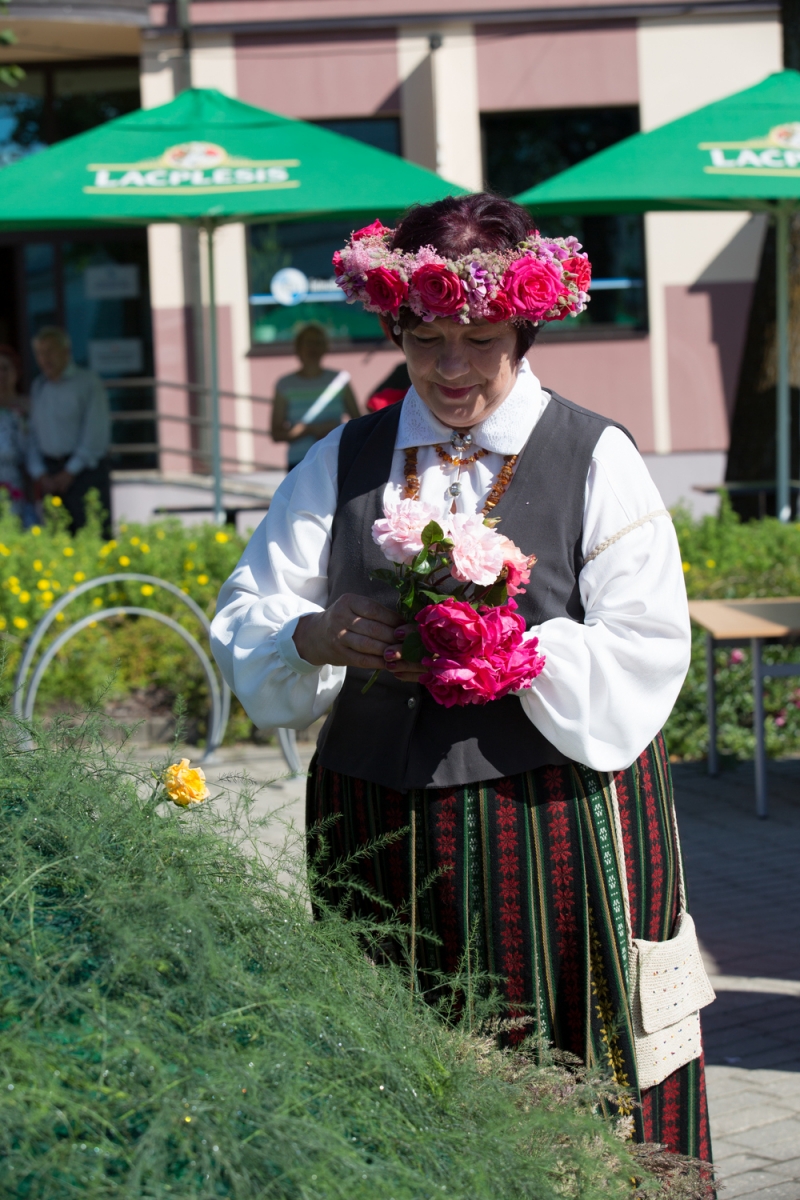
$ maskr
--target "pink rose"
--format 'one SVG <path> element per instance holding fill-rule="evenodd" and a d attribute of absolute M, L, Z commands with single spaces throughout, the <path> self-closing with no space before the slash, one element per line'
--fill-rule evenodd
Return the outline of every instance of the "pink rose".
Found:
<path fill-rule="evenodd" d="M 507 604 L 483 610 L 482 615 L 487 634 L 486 641 L 488 656 L 494 653 L 491 647 L 493 642 L 497 653 L 506 654 L 515 649 L 521 642 L 525 629 L 525 621 L 516 611 L 516 603 L 510 599 Z"/>
<path fill-rule="evenodd" d="M 345 268 L 343 263 L 341 251 L 336 249 L 332 257 L 332 261 L 334 270 L 334 274 L 337 278 L 344 274 Z"/>
<path fill-rule="evenodd" d="M 500 536 L 493 527 L 485 525 L 481 516 L 460 513 L 452 516 L 450 534 L 454 543 L 451 552 L 452 564 L 451 573 L 459 582 L 471 582 L 481 586 L 489 586 L 495 582 L 503 568 L 505 551 L 503 543 L 509 540 Z"/>
<path fill-rule="evenodd" d="M 555 306 L 562 291 L 562 269 L 560 264 L 554 261 L 545 261 L 530 256 L 519 259 L 510 265 L 503 278 L 503 288 L 516 314 L 530 320 L 539 320 L 551 309 Z"/>
<path fill-rule="evenodd" d="M 416 620 L 424 647 L 431 654 L 448 658 L 481 655 L 493 650 L 497 644 L 496 634 L 490 634 L 484 619 L 469 603 L 450 598 L 442 602 L 429 605 L 417 615 Z"/>
<path fill-rule="evenodd" d="M 486 301 L 483 306 L 483 315 L 486 320 L 493 323 L 497 323 L 510 320 L 516 315 L 514 309 L 506 295 L 500 290 L 494 297 Z"/>
<path fill-rule="evenodd" d="M 370 301 L 384 312 L 396 313 L 408 296 L 408 286 L 397 274 L 382 266 L 366 271 L 365 289 Z"/>
<path fill-rule="evenodd" d="M 506 583 L 509 596 L 521 593 L 530 580 L 530 570 L 536 561 L 535 555 L 527 556 L 509 539 L 502 536 L 504 547 L 504 566 L 506 570 Z"/>
<path fill-rule="evenodd" d="M 546 661 L 545 656 L 538 653 L 538 638 L 532 637 L 522 642 L 506 654 L 497 654 L 492 657 L 492 664 L 495 674 L 496 698 L 500 698 L 512 692 L 529 689 L 544 667 Z"/>
<path fill-rule="evenodd" d="M 420 683 L 428 689 L 436 702 L 445 707 L 464 706 L 473 703 L 485 703 L 491 698 L 481 686 L 475 664 L 441 657 L 436 659 L 423 658 L 422 665 L 428 668 L 427 672 L 420 676 Z"/>
<path fill-rule="evenodd" d="M 384 518 L 374 522 L 372 529 L 373 539 L 388 560 L 400 564 L 410 564 L 422 548 L 421 534 L 423 529 L 433 520 L 438 520 L 440 515 L 433 507 L 416 500 L 404 499 L 393 505 L 387 505 Z"/>
<path fill-rule="evenodd" d="M 588 292 L 591 284 L 591 265 L 587 255 L 576 255 L 562 262 L 562 268 L 565 272 L 575 276 L 576 285 L 579 291 L 584 292 Z"/>
<path fill-rule="evenodd" d="M 412 276 L 411 283 L 415 297 L 423 308 L 433 316 L 448 317 L 454 316 L 462 310 L 467 298 L 465 287 L 460 278 L 443 265 L 432 263 L 419 267 Z"/>
<path fill-rule="evenodd" d="M 379 237 L 391 231 L 384 226 L 380 220 L 376 219 L 369 225 L 353 233 L 350 241 L 355 242 L 368 238 Z"/>

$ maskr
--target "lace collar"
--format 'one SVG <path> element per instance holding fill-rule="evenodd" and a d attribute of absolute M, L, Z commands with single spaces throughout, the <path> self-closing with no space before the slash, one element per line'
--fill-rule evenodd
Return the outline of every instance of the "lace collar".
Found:
<path fill-rule="evenodd" d="M 515 385 L 502 406 L 472 429 L 474 444 L 490 452 L 504 455 L 520 453 L 550 399 L 549 394 L 543 391 L 527 360 L 523 358 Z M 449 442 L 452 430 L 437 419 L 412 386 L 403 401 L 395 447 L 398 449 Z"/>

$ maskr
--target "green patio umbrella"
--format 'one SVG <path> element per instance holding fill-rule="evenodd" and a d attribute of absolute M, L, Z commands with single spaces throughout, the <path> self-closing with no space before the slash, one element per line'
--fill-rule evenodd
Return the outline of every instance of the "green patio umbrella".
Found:
<path fill-rule="evenodd" d="M 771 75 L 757 85 L 646 133 L 634 135 L 514 198 L 538 216 L 555 213 L 598 214 L 628 212 L 694 210 L 746 210 L 769 213 L 777 225 L 777 304 L 778 372 L 776 427 L 776 484 L 778 516 L 785 521 L 790 518 L 789 291 L 789 235 L 791 215 L 800 205 L 800 72 L 787 70 Z"/>
<path fill-rule="evenodd" d="M 214 231 L 219 224 L 274 219 L 351 217 L 356 227 L 362 218 L 391 217 L 414 203 L 432 201 L 465 191 L 431 172 L 391 154 L 321 128 L 248 105 L 211 89 L 188 89 L 166 105 L 125 115 L 12 165 L 0 173 L 0 230 L 25 230 L 106 226 L 110 224 L 192 223 L 207 230 L 209 293 L 212 444 L 217 519 L 223 514 L 220 446 L 215 283 L 213 245 Z"/>

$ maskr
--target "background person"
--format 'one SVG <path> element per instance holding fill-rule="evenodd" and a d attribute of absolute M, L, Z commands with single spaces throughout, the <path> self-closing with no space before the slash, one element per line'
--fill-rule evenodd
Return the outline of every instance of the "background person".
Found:
<path fill-rule="evenodd" d="M 90 488 L 97 488 L 105 515 L 104 534 L 110 537 L 110 464 L 107 456 L 110 442 L 110 416 L 106 391 L 98 375 L 91 370 L 77 366 L 72 360 L 70 338 L 64 330 L 55 326 L 46 326 L 39 330 L 32 343 L 35 357 L 41 373 L 32 383 L 28 453 L 28 470 L 34 482 L 38 499 L 45 495 L 60 495 L 71 518 L 73 532 L 86 524 L 85 497 Z"/>
<path fill-rule="evenodd" d="M 532 1033 L 588 1064 L 606 1068 L 631 1097 L 620 1110 L 631 1134 L 707 1160 L 711 1158 L 703 1062 L 698 1045 L 676 1070 L 672 1052 L 660 1058 L 660 1082 L 639 1071 L 632 1016 L 635 981 L 626 972 L 627 936 L 622 881 L 626 880 L 632 937 L 664 942 L 673 938 L 679 905 L 679 853 L 669 761 L 661 730 L 678 695 L 690 662 L 690 625 L 680 553 L 672 521 L 630 436 L 612 421 L 542 388 L 526 359 L 540 322 L 580 312 L 588 298 L 590 268 L 578 245 L 538 235 L 526 210 L 497 196 L 473 194 L 414 208 L 393 231 L 377 223 L 355 233 L 340 256 L 341 278 L 369 311 L 389 310 L 390 333 L 404 352 L 413 386 L 401 402 L 342 426 L 317 445 L 282 485 L 219 598 L 211 642 L 221 670 L 257 726 L 305 728 L 330 709 L 309 774 L 306 828 L 324 830 L 309 847 L 320 901 L 371 922 L 416 918 L 414 982 L 430 996 L 469 959 L 475 970 L 499 980 L 507 1017 L 533 1018 Z M 400 526 L 415 498 L 444 522 L 455 516 L 498 518 L 502 532 L 536 563 L 514 602 L 547 662 L 532 687 L 479 705 L 442 707 L 419 681 L 423 667 L 400 658 L 403 629 L 384 556 L 370 532 L 388 505 Z M 410 933 L 394 943 L 399 958 L 413 955 Z M 363 262 L 376 268 L 364 284 Z"/>
<path fill-rule="evenodd" d="M 21 365 L 17 352 L 9 345 L 0 344 L 0 487 L 4 488 L 11 497 L 13 509 L 27 527 L 34 522 L 33 506 L 25 499 L 26 486 L 25 467 L 27 440 L 22 413 L 24 400 L 18 391 Z"/>
<path fill-rule="evenodd" d="M 275 442 L 289 442 L 288 465 L 290 470 L 302 460 L 313 445 L 337 427 L 345 415 L 354 418 L 360 415 L 356 400 L 348 382 L 333 396 L 313 423 L 306 425 L 302 419 L 322 393 L 336 378 L 339 373 L 322 367 L 322 360 L 329 348 L 328 339 L 323 327 L 312 323 L 303 327 L 295 336 L 294 348 L 301 365 L 297 371 L 279 379 L 276 385 L 272 418 L 272 437 Z"/>

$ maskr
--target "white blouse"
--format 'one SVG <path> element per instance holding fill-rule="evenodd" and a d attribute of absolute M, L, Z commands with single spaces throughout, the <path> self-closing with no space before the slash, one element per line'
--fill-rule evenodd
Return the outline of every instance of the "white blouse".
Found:
<path fill-rule="evenodd" d="M 583 549 L 586 559 L 609 538 L 642 521 L 584 564 L 579 581 L 585 624 L 560 617 L 531 628 L 527 636 L 537 635 L 547 663 L 532 689 L 517 694 L 530 721 L 566 756 L 600 771 L 620 770 L 630 765 L 665 723 L 685 677 L 690 657 L 690 624 L 678 543 L 669 515 L 650 516 L 664 505 L 639 454 L 624 433 L 612 426 L 603 432 L 596 445 L 585 487 Z M 256 726 L 305 728 L 329 709 L 344 682 L 346 667 L 308 665 L 299 655 L 292 638 L 300 615 L 322 611 L 327 602 L 331 528 L 337 501 L 337 467 L 342 426 L 317 443 L 279 486 L 270 508 L 220 594 L 211 636 L 213 652 L 223 674 Z M 550 399 L 524 359 L 515 385 L 502 407 L 473 429 L 473 444 L 490 452 L 462 472 L 458 511 L 476 513 L 482 506 L 507 454 L 521 453 Z M 436 419 L 412 387 L 404 402 L 385 500 L 402 496 L 405 447 L 419 446 L 420 499 L 446 511 L 453 501 L 447 490 L 457 470 L 442 463 L 432 446 L 449 441 L 452 431 Z M 524 551 L 535 554 L 535 529 Z"/>

